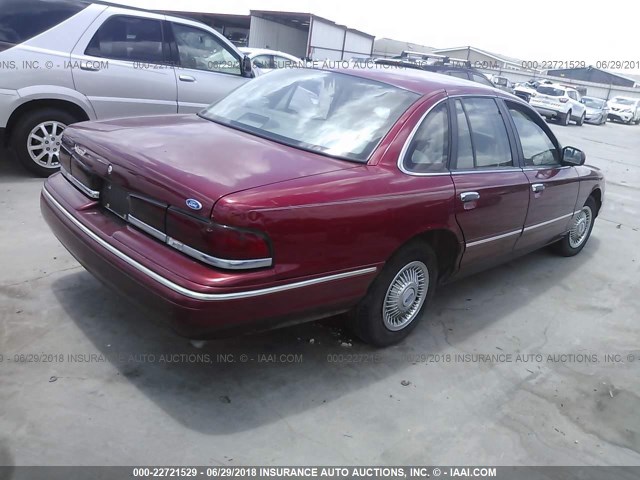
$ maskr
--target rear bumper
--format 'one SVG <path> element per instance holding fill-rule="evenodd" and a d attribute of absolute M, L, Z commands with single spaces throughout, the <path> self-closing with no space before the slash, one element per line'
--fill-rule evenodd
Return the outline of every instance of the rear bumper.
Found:
<path fill-rule="evenodd" d="M 43 216 L 56 236 L 67 249 L 87 270 L 104 283 L 137 302 L 162 313 L 178 333 L 189 338 L 204 338 L 234 334 L 239 332 L 271 328 L 284 323 L 297 323 L 347 311 L 364 295 L 378 268 L 374 266 L 339 272 L 331 272 L 314 277 L 265 282 L 250 288 L 218 287 L 214 285 L 233 283 L 234 277 L 244 276 L 246 272 L 225 272 L 211 269 L 209 285 L 196 284 L 188 279 L 182 281 L 152 260 L 157 253 L 151 247 L 157 248 L 156 241 L 140 235 L 141 243 L 136 245 L 139 255 L 117 243 L 113 238 L 124 238 L 116 221 L 95 211 L 90 215 L 85 215 L 92 203 L 58 174 L 48 178 L 41 195 L 41 209 Z M 84 220 L 99 217 L 103 228 L 97 229 Z M 146 251 L 139 247 L 147 241 L 153 245 Z M 185 257 L 184 261 L 192 265 L 193 261 Z M 168 250 L 167 258 L 175 254 Z M 73 206 L 76 201 L 82 204 Z"/>

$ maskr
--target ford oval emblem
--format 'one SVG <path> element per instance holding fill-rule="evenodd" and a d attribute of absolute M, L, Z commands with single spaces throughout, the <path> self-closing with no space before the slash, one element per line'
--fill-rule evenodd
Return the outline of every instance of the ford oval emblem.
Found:
<path fill-rule="evenodd" d="M 195 210 L 201 210 L 202 208 L 202 204 L 198 201 L 194 199 L 187 199 L 186 202 L 186 204 L 190 209 Z"/>

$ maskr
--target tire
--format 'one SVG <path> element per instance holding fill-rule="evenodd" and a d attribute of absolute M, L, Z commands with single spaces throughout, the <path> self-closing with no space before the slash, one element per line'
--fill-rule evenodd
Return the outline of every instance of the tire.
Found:
<path fill-rule="evenodd" d="M 572 225 L 570 231 L 558 242 L 554 246 L 556 252 L 563 256 L 568 257 L 574 256 L 581 252 L 589 239 L 594 225 L 597 214 L 597 208 L 596 203 L 593 197 L 589 197 L 583 208 L 580 211 L 572 220 Z M 581 215 L 585 215 L 588 219 L 588 224 L 584 225 L 583 231 L 579 226 Z"/>
<path fill-rule="evenodd" d="M 559 115 L 559 120 L 561 125 L 567 126 L 569 125 L 571 118 L 571 111 L 568 111 L 567 113 L 563 115 Z"/>
<path fill-rule="evenodd" d="M 583 113 L 578 121 L 576 121 L 576 125 L 579 126 L 583 126 L 585 119 L 585 113 Z"/>
<path fill-rule="evenodd" d="M 60 170 L 57 158 L 60 147 L 62 132 L 66 126 L 80 120 L 66 111 L 52 108 L 42 108 L 27 113 L 20 118 L 11 137 L 11 145 L 22 165 L 37 176 L 46 177 Z M 48 134 L 48 138 L 40 127 L 44 127 Z M 42 153 L 42 159 L 37 159 Z M 52 149 L 47 152 L 46 148 Z"/>
<path fill-rule="evenodd" d="M 415 241 L 406 245 L 391 258 L 371 285 L 367 294 L 350 314 L 349 325 L 356 335 L 365 342 L 378 347 L 385 347 L 398 343 L 410 334 L 422 317 L 433 296 L 438 275 L 436 254 L 428 244 L 420 241 Z M 418 273 L 422 273 L 422 283 L 419 279 Z M 401 290 L 396 289 L 404 285 Z"/>

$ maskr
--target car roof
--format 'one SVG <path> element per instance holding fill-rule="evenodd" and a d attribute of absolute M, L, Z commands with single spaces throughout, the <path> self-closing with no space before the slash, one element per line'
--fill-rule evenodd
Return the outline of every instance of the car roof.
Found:
<path fill-rule="evenodd" d="M 508 94 L 497 89 L 474 82 L 438 73 L 415 69 L 390 66 L 379 66 L 375 68 L 342 67 L 338 68 L 322 68 L 322 70 L 331 71 L 352 75 L 367 79 L 384 83 L 422 95 L 426 95 L 443 90 L 452 95 L 465 93 L 483 95 L 499 96 L 510 99 L 517 99 L 517 97 Z"/>

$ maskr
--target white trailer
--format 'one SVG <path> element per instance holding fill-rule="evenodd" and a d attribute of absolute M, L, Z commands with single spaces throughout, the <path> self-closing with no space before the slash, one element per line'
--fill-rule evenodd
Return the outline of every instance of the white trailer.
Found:
<path fill-rule="evenodd" d="M 257 11 L 253 9 L 250 14 L 251 19 L 248 45 L 252 48 L 265 48 L 282 51 L 301 58 L 310 58 L 314 60 L 330 60 L 337 61 L 355 58 L 368 58 L 372 56 L 374 43 L 374 36 L 355 30 L 318 16 L 311 14 L 287 12 Z"/>

